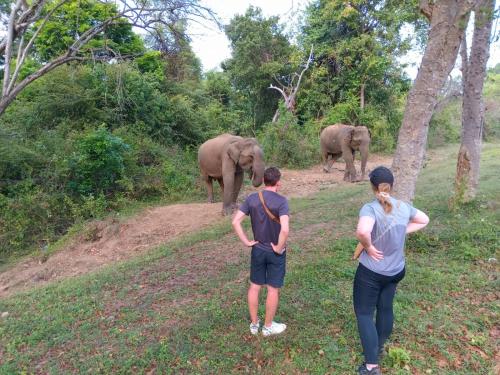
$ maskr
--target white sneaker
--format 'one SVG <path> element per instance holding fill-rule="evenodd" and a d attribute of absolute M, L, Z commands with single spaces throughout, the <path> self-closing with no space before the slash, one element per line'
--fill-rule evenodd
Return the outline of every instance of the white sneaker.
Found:
<path fill-rule="evenodd" d="M 262 331 L 263 336 L 268 336 L 280 334 L 286 330 L 286 324 L 280 323 L 275 322 L 273 321 L 270 327 L 263 326 Z"/>
<path fill-rule="evenodd" d="M 260 327 L 260 320 L 257 320 L 259 321 L 255 324 L 251 322 L 250 325 L 250 333 L 253 335 L 257 335 Z"/>

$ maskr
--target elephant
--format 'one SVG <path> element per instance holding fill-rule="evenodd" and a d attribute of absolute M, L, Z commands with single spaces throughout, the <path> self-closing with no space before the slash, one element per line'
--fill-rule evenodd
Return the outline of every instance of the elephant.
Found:
<path fill-rule="evenodd" d="M 231 214 L 233 209 L 236 205 L 236 201 L 243 182 L 244 175 L 244 171 L 247 171 L 254 187 L 262 185 L 265 166 L 263 156 L 263 151 L 255 138 L 244 138 L 228 134 L 223 134 L 214 138 L 208 140 L 200 146 L 198 153 L 198 161 L 202 178 L 206 184 L 208 195 L 208 201 L 213 204 L 213 180 L 217 180 L 223 192 L 223 215 Z"/>
<path fill-rule="evenodd" d="M 345 181 L 353 182 L 358 181 L 354 164 L 355 155 L 355 151 L 359 149 L 361 156 L 361 179 L 365 179 L 365 170 L 369 152 L 369 146 L 371 139 L 371 134 L 366 126 L 356 126 L 340 124 L 335 124 L 327 127 L 322 130 L 320 137 L 320 141 L 323 164 L 323 169 L 326 173 L 330 172 L 333 162 L 342 156 L 346 164 L 344 178 Z"/>

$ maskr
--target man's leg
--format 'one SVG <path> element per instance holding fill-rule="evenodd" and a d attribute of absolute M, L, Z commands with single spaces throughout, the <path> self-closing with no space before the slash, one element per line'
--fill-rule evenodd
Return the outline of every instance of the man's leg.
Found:
<path fill-rule="evenodd" d="M 258 323 L 258 305 L 259 293 L 262 285 L 258 285 L 251 282 L 248 291 L 248 304 L 251 321 L 254 325 Z"/>
<path fill-rule="evenodd" d="M 280 288 L 283 286 L 285 273 L 286 273 L 286 252 L 281 255 L 278 255 L 273 252 L 267 254 L 267 293 L 266 306 L 265 323 L 262 331 L 264 336 L 279 334 L 286 330 L 286 324 L 273 322 L 277 309 L 278 305 Z"/>
<path fill-rule="evenodd" d="M 279 299 L 279 288 L 271 287 L 273 286 L 268 285 L 267 288 L 266 310 L 265 315 L 265 326 L 270 327 L 272 323 L 277 310 Z"/>
<path fill-rule="evenodd" d="M 259 249 L 254 246 L 251 252 L 250 283 L 247 296 L 249 310 L 251 321 L 251 323 L 256 325 L 258 322 L 258 303 L 259 293 L 262 285 L 266 285 L 266 264 L 265 259 L 266 255 L 264 250 Z"/>

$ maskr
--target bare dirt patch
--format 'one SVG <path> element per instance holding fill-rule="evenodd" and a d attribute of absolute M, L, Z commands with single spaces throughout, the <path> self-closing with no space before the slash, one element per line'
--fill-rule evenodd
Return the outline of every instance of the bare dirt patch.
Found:
<path fill-rule="evenodd" d="M 73 239 L 69 245 L 52 255 L 44 262 L 35 256 L 17 264 L 10 269 L 0 274 L 0 298 L 10 295 L 16 292 L 65 278 L 85 274 L 107 264 L 137 256 L 152 248 L 185 234 L 190 233 L 225 220 L 221 215 L 221 202 L 214 204 L 202 203 L 178 204 L 148 209 L 136 216 L 120 222 L 115 220 L 100 221 L 89 224 L 84 232 Z M 304 170 L 293 170 L 283 169 L 283 186 L 280 192 L 289 197 L 302 197 L 341 185 L 347 184 L 343 179 L 345 163 L 334 163 L 331 173 L 324 173 L 320 164 Z M 368 163 L 367 170 L 373 169 L 377 165 L 390 165 L 391 158 L 372 155 Z M 205 263 L 212 263 L 209 257 L 197 258 L 197 265 L 212 266 Z M 247 186 L 240 196 L 241 198 L 258 189 Z M 356 164 L 358 172 L 360 169 L 359 160 Z M 191 257 L 187 257 L 186 262 L 190 262 Z M 176 282 L 183 283 L 180 277 Z"/>

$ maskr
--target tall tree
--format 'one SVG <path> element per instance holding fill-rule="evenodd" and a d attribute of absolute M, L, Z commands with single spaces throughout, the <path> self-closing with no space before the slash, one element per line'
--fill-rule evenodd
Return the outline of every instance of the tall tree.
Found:
<path fill-rule="evenodd" d="M 88 59 L 88 47 L 96 40 L 114 39 L 103 37 L 108 30 L 112 35 L 114 30 L 126 29 L 132 26 L 140 28 L 154 35 L 158 35 L 158 30 L 172 30 L 172 26 L 185 19 L 213 17 L 210 10 L 198 4 L 198 0 L 155 0 L 149 1 L 131 0 L 35 0 L 29 3 L 25 0 L 16 0 L 10 3 L 10 11 L 0 16 L 7 18 L 6 28 L 0 41 L 0 54 L 4 62 L 2 93 L 0 97 L 0 115 L 24 88 L 37 79 L 61 65 L 73 61 L 80 61 Z M 105 12 L 97 12 L 97 16 L 92 17 L 87 6 L 85 14 L 88 19 L 73 30 L 64 30 L 64 25 L 57 21 L 65 9 L 77 15 L 81 11 L 79 7 L 80 1 L 91 6 L 101 6 Z M 36 45 L 39 53 L 33 57 L 38 59 L 39 67 L 25 77 L 19 75 Z M 54 37 L 54 45 L 42 42 L 44 36 Z M 55 24 L 63 28 L 59 34 L 50 31 Z M 104 58 L 109 58 L 109 54 L 105 54 Z"/>
<path fill-rule="evenodd" d="M 461 145 L 458 156 L 455 184 L 455 199 L 459 202 L 469 201 L 475 197 L 479 180 L 480 160 L 482 137 L 484 125 L 484 117 L 483 86 L 486 75 L 486 69 L 489 56 L 490 37 L 493 20 L 495 0 L 480 0 L 474 9 L 474 29 L 470 55 L 468 55 L 466 38 L 463 37 L 461 51 L 462 67 L 463 100 L 462 107 L 462 126 Z"/>
<path fill-rule="evenodd" d="M 405 109 L 402 125 L 399 132 L 397 146 L 392 166 L 395 176 L 394 194 L 403 200 L 412 201 L 414 197 L 416 182 L 423 163 L 427 140 L 428 126 L 437 101 L 437 97 L 454 65 L 471 11 L 477 1 L 471 0 L 443 0 L 436 2 L 425 0 L 420 0 L 420 10 L 430 21 L 430 27 L 427 44 L 417 76 L 408 96 Z"/>
<path fill-rule="evenodd" d="M 277 107 L 280 95 L 277 91 L 267 89 L 274 76 L 284 76 L 290 73 L 292 67 L 288 64 L 292 51 L 292 47 L 284 33 L 283 28 L 279 23 L 279 17 L 265 18 L 259 8 L 249 7 L 245 14 L 235 16 L 225 28 L 226 35 L 230 41 L 232 50 L 232 57 L 221 64 L 223 69 L 228 73 L 235 88 L 244 94 L 248 112 L 254 119 L 254 123 L 258 126 L 271 119 Z"/>
<path fill-rule="evenodd" d="M 398 57 L 406 53 L 410 47 L 410 39 L 402 37 L 401 29 L 407 23 L 413 23 L 419 31 L 424 25 L 419 17 L 413 0 L 355 0 L 351 1 L 337 0 L 315 0 L 308 7 L 300 40 L 304 46 L 314 45 L 315 51 L 314 61 L 315 69 L 311 70 L 310 78 L 300 96 L 303 104 L 298 107 L 307 117 L 321 115 L 333 105 L 346 102 L 355 103 L 358 114 L 368 104 L 387 107 L 380 111 L 385 112 L 395 106 L 392 100 L 400 87 L 406 85 L 403 71 L 398 61 Z"/>

